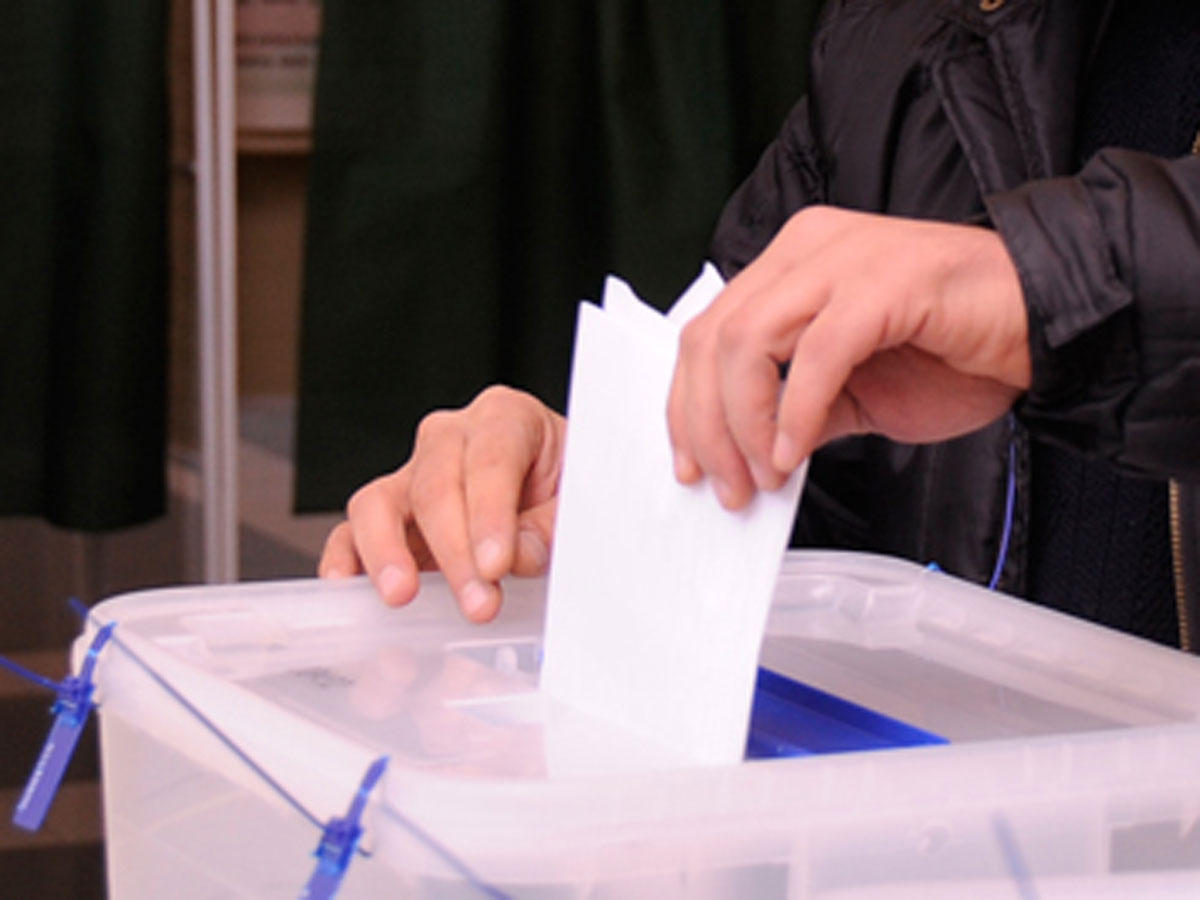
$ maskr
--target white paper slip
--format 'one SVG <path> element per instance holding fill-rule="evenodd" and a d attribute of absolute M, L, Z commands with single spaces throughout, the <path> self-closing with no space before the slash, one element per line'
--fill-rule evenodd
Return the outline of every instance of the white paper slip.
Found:
<path fill-rule="evenodd" d="M 642 303 L 621 280 L 608 279 L 603 308 L 581 303 L 573 362 L 564 468 L 560 489 L 550 572 L 541 689 L 557 699 L 621 725 L 700 763 L 732 763 L 743 757 L 761 636 L 804 475 L 803 467 L 779 491 L 758 494 L 748 507 L 733 514 L 721 507 L 708 481 L 686 487 L 675 481 L 666 418 L 666 404 L 682 325 L 717 295 L 723 282 L 710 266 L 666 317 Z"/>

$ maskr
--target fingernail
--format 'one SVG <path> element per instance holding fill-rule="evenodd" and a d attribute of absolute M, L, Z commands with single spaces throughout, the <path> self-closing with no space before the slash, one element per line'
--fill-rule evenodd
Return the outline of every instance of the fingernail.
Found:
<path fill-rule="evenodd" d="M 329 567 L 320 572 L 320 577 L 326 579 L 339 579 L 348 577 L 344 571 L 337 567 Z"/>
<path fill-rule="evenodd" d="M 781 472 L 788 473 L 795 469 L 800 462 L 795 444 L 787 434 L 782 432 L 777 435 L 772 452 L 772 465 Z"/>
<path fill-rule="evenodd" d="M 517 536 L 521 553 L 539 572 L 544 570 L 548 564 L 549 554 L 546 544 L 537 532 L 527 529 L 522 529 Z"/>
<path fill-rule="evenodd" d="M 682 451 L 675 449 L 673 461 L 675 477 L 679 481 L 686 484 L 694 483 L 697 479 L 699 474 L 697 465 L 691 457 Z"/>
<path fill-rule="evenodd" d="M 729 507 L 733 505 L 734 497 L 732 489 L 728 483 L 722 479 L 714 477 L 712 480 L 714 489 L 722 505 Z"/>
<path fill-rule="evenodd" d="M 476 579 L 463 586 L 459 599 L 462 610 L 469 618 L 475 618 L 489 609 L 491 605 L 492 597 L 491 591 L 488 586 Z"/>
<path fill-rule="evenodd" d="M 687 473 L 687 468 L 689 461 L 687 457 L 679 450 L 674 450 L 673 459 L 674 472 L 677 479 L 683 481 Z"/>
<path fill-rule="evenodd" d="M 766 468 L 754 462 L 749 462 L 749 467 L 756 486 L 761 490 L 768 491 L 773 490 L 778 487 L 780 482 L 779 475 L 772 469 Z"/>
<path fill-rule="evenodd" d="M 483 572 L 497 577 L 503 573 L 504 563 L 504 552 L 501 543 L 498 539 L 490 537 L 482 540 L 476 546 L 475 555 L 477 568 Z"/>
<path fill-rule="evenodd" d="M 399 595 L 406 581 L 406 577 L 400 568 L 393 564 L 387 564 L 380 572 L 377 579 L 377 587 L 380 594 L 387 600 L 399 599 Z"/>

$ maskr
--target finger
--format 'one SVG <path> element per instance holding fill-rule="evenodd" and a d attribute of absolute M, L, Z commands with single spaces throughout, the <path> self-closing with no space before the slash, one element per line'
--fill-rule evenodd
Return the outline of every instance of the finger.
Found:
<path fill-rule="evenodd" d="M 871 430 L 860 406 L 851 391 L 844 391 L 835 397 L 829 411 L 824 427 L 818 435 L 814 443 L 814 449 L 838 438 L 865 433 Z"/>
<path fill-rule="evenodd" d="M 363 568 L 370 577 L 382 599 L 390 605 L 401 605 L 410 601 L 415 594 L 419 583 L 416 562 L 406 539 L 409 510 L 407 499 L 409 471 L 407 466 L 392 475 L 373 481 L 355 493 L 347 505 L 348 523 L 352 545 Z"/>
<path fill-rule="evenodd" d="M 476 568 L 468 524 L 466 499 L 463 481 L 463 438 L 458 428 L 450 428 L 435 436 L 431 434 L 422 439 L 419 458 L 415 457 L 409 494 L 413 521 L 420 530 L 430 554 L 454 593 L 464 615 L 472 621 L 483 622 L 494 617 L 500 606 L 500 587 L 481 576 Z M 423 424 L 423 431 L 433 431 Z"/>
<path fill-rule="evenodd" d="M 676 365 L 668 395 L 667 418 L 669 438 L 673 452 L 673 466 L 676 479 L 683 484 L 692 484 L 700 480 L 703 474 L 694 457 L 687 446 L 687 431 L 685 413 L 685 402 L 687 371 L 687 363 L 681 356 Z"/>
<path fill-rule="evenodd" d="M 463 479 L 468 527 L 476 567 L 480 576 L 487 581 L 496 581 L 509 573 L 513 567 L 517 540 L 517 516 L 525 486 L 541 448 L 543 437 L 537 419 L 519 415 L 520 407 L 498 404 L 478 412 L 465 445 Z"/>
<path fill-rule="evenodd" d="M 552 498 L 525 511 L 519 516 L 515 558 L 513 566 L 514 574 L 522 576 L 534 576 L 543 574 L 547 571 L 551 554 L 551 546 L 557 502 L 557 498 Z"/>
<path fill-rule="evenodd" d="M 757 487 L 766 491 L 778 488 L 786 478 L 771 463 L 781 382 L 778 360 L 787 359 L 800 327 L 794 301 L 785 308 L 766 302 L 751 302 L 723 323 L 720 338 L 720 388 L 730 434 L 745 460 Z"/>
<path fill-rule="evenodd" d="M 772 453 L 772 465 L 781 472 L 791 472 L 810 455 L 827 429 L 836 403 L 855 368 L 884 347 L 885 323 L 875 305 L 865 298 L 860 300 L 833 300 L 821 309 L 798 339 L 780 401 L 776 437 Z M 838 420 L 835 424 L 838 429 L 859 430 L 845 420 L 854 417 L 854 408 L 843 403 L 837 406 Z"/>
<path fill-rule="evenodd" d="M 673 452 L 673 465 L 676 479 L 685 484 L 697 483 L 703 476 L 705 471 L 697 460 L 697 450 L 691 446 L 691 429 L 689 423 L 689 394 L 694 388 L 694 379 L 701 378 L 712 356 L 717 333 L 725 317 L 741 303 L 745 292 L 739 288 L 752 273 L 747 269 L 734 278 L 703 312 L 694 317 L 681 332 L 678 347 L 677 359 L 668 395 L 667 412 L 668 433 Z"/>
<path fill-rule="evenodd" d="M 780 380 L 777 362 L 789 358 L 795 331 L 780 329 L 771 317 L 793 312 L 761 297 L 777 292 L 796 271 L 805 271 L 807 259 L 827 242 L 831 225 L 837 225 L 837 211 L 812 207 L 792 217 L 781 232 L 758 258 L 730 281 L 707 310 L 690 323 L 681 336 L 679 357 L 668 400 L 668 426 L 675 455 L 676 478 L 685 483 L 695 482 L 704 470 L 714 477 L 714 486 L 725 505 L 735 509 L 750 499 L 754 485 L 767 490 L 777 488 L 784 479 L 771 463 Z M 763 336 L 773 336 L 768 355 L 763 354 Z"/>
<path fill-rule="evenodd" d="M 322 578 L 344 578 L 360 573 L 362 569 L 362 565 L 354 546 L 353 533 L 348 521 L 343 521 L 334 527 L 326 539 L 317 568 L 318 576 Z"/>
<path fill-rule="evenodd" d="M 756 359 L 741 360 L 739 364 L 730 364 L 722 370 L 722 386 L 723 404 L 727 414 L 730 434 L 742 455 L 757 487 L 762 490 L 772 490 L 778 488 L 786 478 L 772 464 L 772 453 L 776 430 L 776 412 L 781 382 L 777 366 L 771 358 L 761 356 Z"/>
<path fill-rule="evenodd" d="M 713 327 L 697 327 L 695 320 L 683 330 L 681 337 L 681 355 L 686 358 L 686 364 L 679 368 L 682 399 L 679 404 L 679 415 L 683 449 L 709 477 L 720 502 L 728 509 L 738 509 L 745 505 L 753 494 L 753 483 L 744 459 L 729 431 L 720 388 L 720 376 L 715 349 L 715 336 Z"/>

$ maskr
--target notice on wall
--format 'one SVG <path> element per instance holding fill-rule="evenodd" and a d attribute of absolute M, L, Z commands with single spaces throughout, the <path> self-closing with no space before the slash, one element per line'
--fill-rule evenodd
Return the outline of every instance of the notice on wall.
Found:
<path fill-rule="evenodd" d="M 236 11 L 237 119 L 239 136 L 305 136 L 310 132 L 320 23 L 320 0 L 238 0 Z"/>

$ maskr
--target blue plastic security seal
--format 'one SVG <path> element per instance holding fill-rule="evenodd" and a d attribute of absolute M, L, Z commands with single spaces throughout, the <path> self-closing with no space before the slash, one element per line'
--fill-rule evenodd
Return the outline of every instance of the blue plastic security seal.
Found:
<path fill-rule="evenodd" d="M 92 697 L 96 686 L 92 679 L 99 653 L 112 635 L 116 623 L 109 623 L 100 629 L 89 648 L 78 676 L 67 676 L 58 684 L 30 673 L 21 672 L 13 663 L 10 668 L 37 683 L 56 690 L 57 698 L 50 711 L 55 717 L 48 736 L 24 790 L 15 808 L 12 820 L 16 826 L 33 832 L 40 828 L 54 799 L 94 704 Z"/>
<path fill-rule="evenodd" d="M 301 900 L 327 900 L 335 896 L 363 833 L 360 820 L 369 794 L 381 777 L 388 762 L 388 757 L 380 757 L 368 769 L 350 805 L 345 817 L 335 817 L 330 820 L 323 833 L 321 841 L 313 855 L 317 858 L 316 868 L 300 896 Z"/>

